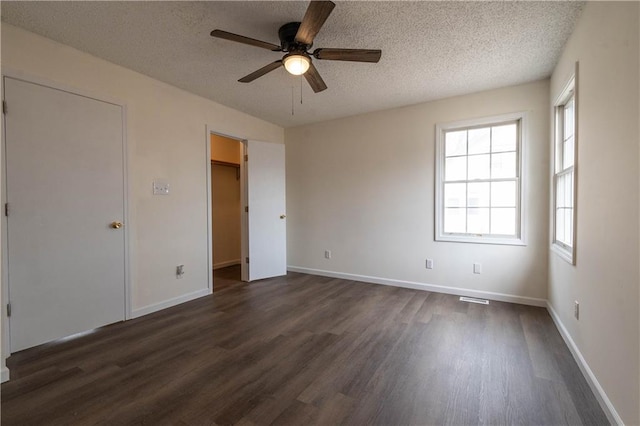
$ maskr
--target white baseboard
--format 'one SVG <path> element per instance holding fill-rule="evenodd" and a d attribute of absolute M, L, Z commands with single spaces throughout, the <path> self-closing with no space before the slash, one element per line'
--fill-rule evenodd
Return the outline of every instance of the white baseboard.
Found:
<path fill-rule="evenodd" d="M 399 280 L 337 272 L 322 270 L 293 266 L 287 266 L 289 271 L 322 276 L 345 279 L 370 283 L 428 291 L 463 296 L 482 298 L 498 301 L 542 307 L 548 306 L 545 299 L 536 298 L 469 289 L 437 285 L 408 281 Z"/>
<path fill-rule="evenodd" d="M 546 306 L 549 313 L 561 335 L 568 347 L 582 373 L 608 419 L 611 424 L 616 425 L 624 425 L 623 421 L 619 415 L 592 371 L 558 315 L 548 301 Z"/>
<path fill-rule="evenodd" d="M 211 289 L 207 288 L 183 295 L 161 302 L 136 309 L 132 311 L 130 319 L 136 318 L 161 310 L 205 296 L 212 294 Z"/>
<path fill-rule="evenodd" d="M 9 381 L 10 377 L 10 372 L 8 368 L 4 365 L 2 365 L 1 370 L 1 383 L 3 383 Z"/>
<path fill-rule="evenodd" d="M 237 260 L 233 260 L 216 263 L 212 266 L 214 270 L 227 267 L 230 266 L 239 265 L 241 264 L 241 260 L 239 259 L 235 259 Z"/>

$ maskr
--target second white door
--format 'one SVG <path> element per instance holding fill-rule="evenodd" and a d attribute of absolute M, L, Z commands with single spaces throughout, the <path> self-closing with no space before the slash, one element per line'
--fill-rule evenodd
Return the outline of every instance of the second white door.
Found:
<path fill-rule="evenodd" d="M 286 220 L 285 175 L 285 145 L 248 140 L 247 145 L 248 162 L 247 169 L 247 183 L 249 212 L 248 216 L 249 266 L 249 281 L 278 276 L 285 275 L 287 270 L 286 263 Z"/>
<path fill-rule="evenodd" d="M 5 116 L 7 196 L 9 215 L 7 219 L 9 296 L 12 310 L 10 320 L 10 346 L 12 352 L 125 319 L 125 274 L 124 193 L 123 119 L 121 106 L 33 83 L 5 77 L 5 98 L 9 109 Z"/>

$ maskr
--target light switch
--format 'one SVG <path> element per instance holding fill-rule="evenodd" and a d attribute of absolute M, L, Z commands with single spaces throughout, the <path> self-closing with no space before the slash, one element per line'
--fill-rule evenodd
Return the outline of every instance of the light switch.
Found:
<path fill-rule="evenodd" d="M 156 195 L 168 195 L 170 186 L 168 182 L 166 180 L 162 179 L 157 179 L 153 181 L 153 194 Z"/>

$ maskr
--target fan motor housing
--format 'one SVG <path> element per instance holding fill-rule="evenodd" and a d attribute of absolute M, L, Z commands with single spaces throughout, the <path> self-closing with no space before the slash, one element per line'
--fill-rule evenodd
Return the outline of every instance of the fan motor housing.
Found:
<path fill-rule="evenodd" d="M 291 22 L 286 24 L 282 25 L 278 31 L 278 35 L 281 43 L 282 50 L 287 52 L 291 52 L 300 51 L 304 52 L 313 45 L 306 45 L 299 43 L 295 42 L 295 37 L 301 24 L 300 22 Z"/>

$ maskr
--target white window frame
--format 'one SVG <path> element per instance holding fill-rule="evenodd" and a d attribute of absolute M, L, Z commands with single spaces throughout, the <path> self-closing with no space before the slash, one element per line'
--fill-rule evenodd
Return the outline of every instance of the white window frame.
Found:
<path fill-rule="evenodd" d="M 551 217 L 552 224 L 551 229 L 551 250 L 570 264 L 575 265 L 576 259 L 577 204 L 577 191 L 578 129 L 578 102 L 577 79 L 577 63 L 575 72 L 568 80 L 560 94 L 556 99 L 553 105 L 553 145 L 552 150 L 553 154 L 552 165 L 552 199 L 551 204 L 552 208 Z M 557 181 L 560 176 L 569 173 L 573 174 L 572 197 L 572 218 L 571 235 L 572 245 L 570 246 L 561 241 L 556 240 L 557 211 Z M 564 154 L 562 148 L 564 137 L 564 107 L 573 97 L 574 111 L 574 133 L 573 166 L 566 168 L 562 168 Z"/>
<path fill-rule="evenodd" d="M 513 113 L 448 123 L 441 123 L 436 125 L 435 182 L 435 240 L 438 241 L 525 246 L 526 245 L 525 232 L 525 202 L 524 198 L 525 178 L 524 160 L 526 144 L 527 114 L 523 112 Z M 516 147 L 516 181 L 517 199 L 516 214 L 516 235 L 511 237 L 465 233 L 444 233 L 444 202 L 445 140 L 445 133 L 451 131 L 506 124 L 511 122 L 518 122 L 518 129 Z"/>

